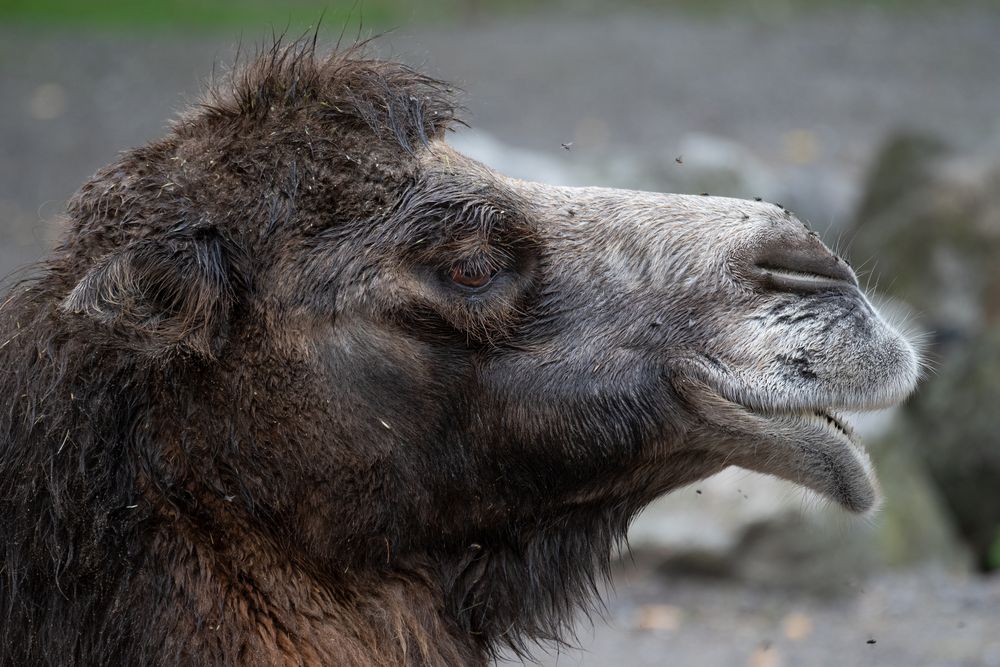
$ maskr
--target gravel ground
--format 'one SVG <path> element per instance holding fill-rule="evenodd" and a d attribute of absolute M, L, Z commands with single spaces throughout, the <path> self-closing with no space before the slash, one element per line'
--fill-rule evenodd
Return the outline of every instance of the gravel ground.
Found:
<path fill-rule="evenodd" d="M 965 151 L 1000 142 L 1000 13 L 940 13 L 934 16 L 889 17 L 866 13 L 745 22 L 627 16 L 600 20 L 550 19 L 466 26 L 450 29 L 404 28 L 384 39 L 379 47 L 465 87 L 471 122 L 506 143 L 566 161 L 594 162 L 624 155 L 639 160 L 675 154 L 682 137 L 691 132 L 712 133 L 746 145 L 766 162 L 829 170 L 857 180 L 880 137 L 901 125 L 932 130 Z M 580 649 L 545 658 L 542 665 L 746 665 L 753 667 L 805 665 L 1000 666 L 1000 580 L 967 578 L 935 571 L 888 574 L 845 586 L 845 596 L 826 600 L 795 590 L 763 589 L 731 581 L 666 579 L 647 569 L 628 568 L 616 575 L 617 594 L 609 604 L 608 621 L 580 631 Z M 166 119 L 197 91 L 215 63 L 230 59 L 232 36 L 87 34 L 27 31 L 0 25 L 0 276 L 36 259 L 53 238 L 64 202 L 87 176 L 122 150 L 162 134 Z M 560 148 L 563 142 L 574 142 L 572 153 Z"/>

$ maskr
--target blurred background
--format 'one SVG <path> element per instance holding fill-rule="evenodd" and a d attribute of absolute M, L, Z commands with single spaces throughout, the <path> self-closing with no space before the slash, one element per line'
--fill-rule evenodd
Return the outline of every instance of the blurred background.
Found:
<path fill-rule="evenodd" d="M 653 505 L 634 525 L 630 556 L 618 564 L 604 619 L 581 620 L 574 648 L 540 650 L 536 664 L 561 666 L 722 665 L 781 667 L 805 665 L 1000 666 L 1000 2 L 983 0 L 698 0 L 547 3 L 524 0 L 369 0 L 335 5 L 321 0 L 93 0 L 0 0 L 0 276 L 37 259 L 58 235 L 65 201 L 92 173 L 122 150 L 161 136 L 171 115 L 196 99 L 212 72 L 231 63 L 237 46 L 268 44 L 273 33 L 303 34 L 323 15 L 323 41 L 380 35 L 372 50 L 454 82 L 464 90 L 469 125 L 450 138 L 458 148 L 510 175 L 551 182 L 762 198 L 788 206 L 850 259 L 885 310 L 923 343 L 930 370 L 915 398 L 899 410 L 857 417 L 884 486 L 885 507 L 871 519 L 854 518 L 778 481 L 733 469 Z"/>

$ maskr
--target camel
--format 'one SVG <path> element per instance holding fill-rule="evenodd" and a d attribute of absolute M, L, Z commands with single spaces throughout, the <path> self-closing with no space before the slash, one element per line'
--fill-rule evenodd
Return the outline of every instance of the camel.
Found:
<path fill-rule="evenodd" d="M 576 609 L 589 604 L 632 517 L 655 498 L 733 465 L 788 479 L 858 513 L 877 505 L 877 482 L 865 450 L 840 413 L 898 404 L 916 384 L 920 364 L 912 345 L 871 307 L 850 267 L 787 210 L 767 202 L 594 188 L 555 187 L 506 177 L 448 147 L 446 132 L 460 121 L 450 86 L 400 64 L 368 57 L 359 47 L 318 56 L 312 44 L 271 48 L 179 117 L 164 138 L 126 152 L 84 184 L 69 204 L 59 245 L 0 301 L 0 517 L 4 536 L 0 582 L 0 654 L 5 665 L 484 665 L 499 653 L 561 638 Z"/>

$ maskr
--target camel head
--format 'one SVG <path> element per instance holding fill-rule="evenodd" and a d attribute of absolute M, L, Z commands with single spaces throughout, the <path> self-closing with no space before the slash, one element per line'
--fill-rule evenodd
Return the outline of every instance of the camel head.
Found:
<path fill-rule="evenodd" d="M 473 363 L 460 386 L 473 415 L 468 442 L 483 443 L 499 437 L 498 447 L 524 462 L 540 456 L 546 466 L 574 470 L 567 476 L 584 481 L 571 497 L 596 497 L 616 473 L 643 472 L 622 485 L 641 479 L 646 493 L 659 494 L 732 465 L 775 475 L 812 489 L 853 511 L 866 512 L 877 500 L 877 484 L 866 452 L 841 412 L 881 409 L 904 399 L 918 377 L 918 359 L 908 341 L 881 317 L 863 293 L 851 268 L 790 212 L 773 204 L 716 197 L 661 194 L 601 188 L 556 187 L 504 177 L 435 141 L 418 151 L 419 183 L 407 195 L 392 224 L 396 233 L 414 223 L 400 249 L 415 258 L 396 263 L 392 280 L 409 295 L 399 299 L 437 313 L 465 342 Z"/>
<path fill-rule="evenodd" d="M 918 359 L 909 342 L 880 316 L 860 288 L 853 270 L 790 212 L 769 203 L 714 197 L 553 186 L 509 178 L 452 150 L 445 138 L 456 112 L 447 87 L 402 66 L 344 55 L 316 61 L 308 49 L 276 50 L 204 104 L 181 118 L 167 138 L 126 154 L 84 187 L 71 204 L 68 235 L 52 260 L 51 281 L 70 340 L 100 341 L 101 356 L 142 371 L 126 398 L 152 415 L 136 432 L 146 439 L 141 489 L 158 506 L 175 510 L 186 502 L 232 514 L 332 578 L 369 568 L 428 567 L 441 579 L 452 614 L 485 643 L 546 634 L 552 616 L 589 575 L 569 575 L 574 560 L 593 562 L 642 506 L 670 490 L 735 465 L 807 486 L 856 513 L 874 506 L 878 488 L 868 457 L 841 413 L 892 406 L 914 389 Z"/>

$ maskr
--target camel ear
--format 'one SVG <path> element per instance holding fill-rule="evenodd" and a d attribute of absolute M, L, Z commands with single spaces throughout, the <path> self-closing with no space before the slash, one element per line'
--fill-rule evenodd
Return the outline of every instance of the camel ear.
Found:
<path fill-rule="evenodd" d="M 216 233 L 197 236 L 149 239 L 136 241 L 102 258 L 91 268 L 60 305 L 63 311 L 85 316 L 112 329 L 116 337 L 131 347 L 155 356 L 164 356 L 174 353 L 190 353 L 211 358 L 220 352 L 225 342 L 234 296 L 231 258 L 222 239 Z"/>

